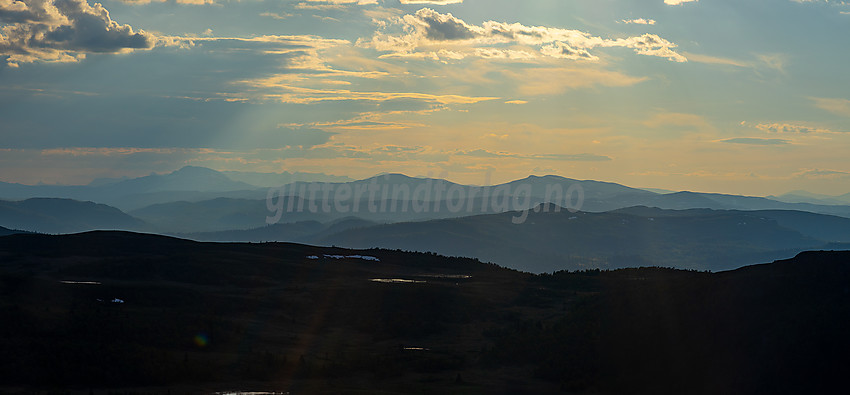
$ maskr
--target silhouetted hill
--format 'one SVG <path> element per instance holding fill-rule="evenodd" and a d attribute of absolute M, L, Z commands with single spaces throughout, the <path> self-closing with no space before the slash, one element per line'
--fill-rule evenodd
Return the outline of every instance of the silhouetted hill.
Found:
<path fill-rule="evenodd" d="M 521 216 L 520 212 L 486 215 L 411 223 L 397 223 L 341 232 L 318 240 L 322 244 L 359 248 L 376 247 L 435 252 L 446 255 L 473 257 L 523 271 L 546 272 L 565 269 L 612 268 L 657 265 L 700 270 L 722 270 L 762 261 L 792 256 L 802 250 L 819 247 L 831 241 L 850 241 L 850 219 L 799 212 L 761 211 L 722 211 L 702 209 L 679 211 L 641 207 L 602 213 L 555 211 L 554 205 L 529 211 L 527 219 L 518 225 L 512 221 Z"/>
<path fill-rule="evenodd" d="M 303 221 L 270 225 L 258 228 L 243 230 L 233 230 L 212 232 L 173 234 L 178 237 L 201 241 L 251 242 L 293 242 L 315 244 L 324 237 L 332 234 L 351 229 L 357 229 L 377 225 L 376 222 L 365 220 L 355 217 L 348 217 L 323 224 L 317 221 Z"/>
<path fill-rule="evenodd" d="M 69 233 L 99 229 L 122 230 L 137 230 L 145 228 L 145 223 L 124 213 L 116 208 L 105 205 L 68 199 L 46 198 L 34 198 L 21 201 L 0 201 L 0 226 L 45 233 Z"/>
<path fill-rule="evenodd" d="M 651 268 L 556 273 L 534 276 L 470 260 L 388 250 L 359 251 L 283 243 L 244 244 L 202 243 L 160 236 L 118 232 L 93 232 L 70 235 L 11 235 L 0 239 L 0 354 L 15 357 L 0 359 L 0 392 L 169 393 L 207 394 L 222 391 L 278 391 L 296 393 L 588 393 L 786 394 L 836 392 L 846 381 L 850 303 L 850 252 L 806 252 L 792 259 L 717 273 Z"/>
<path fill-rule="evenodd" d="M 31 232 L 29 232 L 23 231 L 10 229 L 0 226 L 0 236 L 5 236 L 14 234 L 29 233 Z"/>

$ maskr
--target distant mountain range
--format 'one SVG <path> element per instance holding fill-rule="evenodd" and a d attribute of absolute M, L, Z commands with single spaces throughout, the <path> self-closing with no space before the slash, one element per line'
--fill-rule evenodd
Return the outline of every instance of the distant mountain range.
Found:
<path fill-rule="evenodd" d="M 267 188 L 301 180 L 307 180 L 315 182 L 350 180 L 346 177 L 329 176 L 321 173 L 263 173 L 219 172 L 208 168 L 193 166 L 187 166 L 173 172 L 165 174 L 156 174 L 135 178 L 98 179 L 87 185 L 74 186 L 54 185 L 28 185 L 0 182 L 0 199 L 15 200 L 37 197 L 52 197 L 91 201 L 111 205 L 126 210 L 141 208 L 152 204 L 185 200 L 197 201 L 223 197 L 249 197 L 258 199 L 264 196 Z"/>
<path fill-rule="evenodd" d="M 201 167 L 187 166 L 169 174 L 157 174 L 136 178 L 99 179 L 86 186 L 26 185 L 0 182 L 0 199 L 18 200 L 36 197 L 65 198 L 107 204 L 126 211 L 138 210 L 154 204 L 181 202 L 201 202 L 220 198 L 243 199 L 246 207 L 257 204 L 246 200 L 266 200 L 272 187 L 272 196 L 297 196 L 309 202 L 352 202 L 350 206 L 365 207 L 365 202 L 439 202 L 431 209 L 417 213 L 410 207 L 408 216 L 398 210 L 394 215 L 370 216 L 369 220 L 398 221 L 444 218 L 523 209 L 547 202 L 592 212 L 600 212 L 640 205 L 672 209 L 701 208 L 754 210 L 761 209 L 799 210 L 850 217 L 850 194 L 834 197 L 797 191 L 772 199 L 768 198 L 693 192 L 660 193 L 606 182 L 573 179 L 557 176 L 533 176 L 494 186 L 463 185 L 440 179 L 411 177 L 400 174 L 384 174 L 353 182 L 348 178 L 315 173 L 267 173 L 221 172 Z M 331 214 L 330 218 L 341 218 L 352 214 L 348 213 Z M 242 214 L 251 215 L 257 209 L 247 207 Z"/>
<path fill-rule="evenodd" d="M 551 176 L 533 176 L 494 186 L 463 185 L 444 180 L 388 174 L 347 182 L 294 182 L 275 188 L 258 188 L 248 183 L 296 180 L 310 174 L 224 173 L 190 165 L 172 173 L 128 179 L 104 179 L 87 186 L 27 186 L 0 183 L 0 197 L 38 193 L 64 197 L 0 201 L 0 227 L 47 233 L 67 233 L 104 229 L 144 231 L 210 241 L 288 241 L 362 248 L 382 247 L 475 257 L 524 271 L 545 272 L 564 269 L 609 268 L 658 265 L 705 270 L 721 270 L 755 262 L 788 257 L 804 249 L 829 246 L 844 248 L 842 243 L 850 243 L 850 205 L 816 204 L 808 202 L 785 202 L 768 198 L 693 192 L 658 193 L 611 183 Z M 528 209 L 568 207 L 557 213 Z M 723 257 L 721 267 L 710 258 Z M 807 196 L 831 203 L 822 196 Z"/>
<path fill-rule="evenodd" d="M 808 203 L 822 205 L 846 205 L 850 204 L 850 193 L 842 195 L 834 196 L 818 194 L 814 194 L 806 191 L 797 190 L 778 196 L 767 196 L 771 199 L 785 202 L 796 203 Z"/>
<path fill-rule="evenodd" d="M 601 213 L 555 211 L 554 206 L 538 206 L 537 210 L 529 210 L 527 220 L 519 224 L 512 220 L 523 214 L 516 212 L 417 222 L 387 224 L 347 230 L 317 239 L 316 243 L 354 248 L 375 247 L 419 251 L 431 251 L 450 256 L 468 256 L 529 272 L 648 266 L 660 266 L 704 270 L 725 270 L 765 260 L 787 258 L 802 250 L 822 247 L 829 243 L 850 243 L 850 219 L 811 213 L 787 211 L 745 211 L 698 209 L 680 211 L 643 207 L 636 207 Z"/>
<path fill-rule="evenodd" d="M 408 177 L 400 174 L 386 174 L 358 181 L 343 183 L 292 183 L 277 189 L 234 192 L 214 199 L 204 200 L 199 192 L 190 197 L 188 192 L 181 193 L 179 200 L 130 210 L 129 213 L 154 225 L 164 232 L 203 232 L 264 227 L 278 208 L 282 212 L 276 222 L 289 223 L 312 220 L 326 222 L 352 216 L 382 223 L 452 218 L 527 209 L 546 201 L 588 212 L 602 212 L 636 206 L 646 206 L 670 209 L 708 208 L 722 210 L 794 210 L 850 217 L 850 205 L 821 205 L 806 203 L 790 203 L 758 197 L 688 192 L 661 194 L 612 183 L 564 178 L 556 176 L 532 177 L 492 186 L 461 185 L 444 180 Z M 167 200 L 161 195 L 157 200 Z"/>

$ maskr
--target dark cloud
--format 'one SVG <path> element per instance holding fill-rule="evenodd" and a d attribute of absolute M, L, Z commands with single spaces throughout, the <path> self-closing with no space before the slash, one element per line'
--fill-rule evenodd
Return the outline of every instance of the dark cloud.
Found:
<path fill-rule="evenodd" d="M 465 22 L 455 17 L 450 13 L 441 14 L 431 9 L 425 8 L 418 11 L 415 15 L 417 21 L 426 26 L 426 37 L 432 40 L 437 41 L 463 40 L 475 38 L 476 35 Z"/>
<path fill-rule="evenodd" d="M 0 57 L 4 57 L 11 66 L 23 62 L 46 61 L 76 61 L 87 53 L 114 53 L 135 49 L 152 48 L 155 44 L 155 37 L 141 30 L 135 31 L 130 25 L 122 25 L 111 19 L 108 11 L 100 4 L 89 5 L 85 0 L 15 0 L 0 2 L 0 53 Z"/>

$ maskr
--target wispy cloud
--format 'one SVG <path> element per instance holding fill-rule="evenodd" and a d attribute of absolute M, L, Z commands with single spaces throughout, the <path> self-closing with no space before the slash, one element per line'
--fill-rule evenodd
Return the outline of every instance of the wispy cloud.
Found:
<path fill-rule="evenodd" d="M 514 158 L 538 160 L 569 161 L 589 162 L 610 161 L 613 159 L 607 156 L 586 153 L 572 154 L 528 154 L 504 152 L 497 152 L 481 149 L 466 151 L 459 151 L 455 154 L 459 155 L 489 158 Z"/>
<path fill-rule="evenodd" d="M 377 0 L 307 0 L 307 2 L 300 2 L 295 5 L 295 9 L 314 10 L 324 10 L 343 9 L 349 6 L 360 5 L 374 5 L 378 4 Z"/>
<path fill-rule="evenodd" d="M 756 145 L 770 146 L 775 145 L 783 145 L 790 144 L 790 141 L 786 139 L 768 138 L 742 137 L 740 138 L 733 138 L 718 140 L 718 142 L 735 144 Z"/>
<path fill-rule="evenodd" d="M 850 117 L 850 100 L 839 98 L 821 98 L 813 97 L 809 99 L 814 100 L 815 106 L 822 109 L 841 116 Z"/>
<path fill-rule="evenodd" d="M 793 174 L 794 176 L 799 177 L 813 179 L 831 179 L 846 178 L 850 177 L 850 172 L 844 171 L 824 169 L 806 169 L 799 172 Z"/>
<path fill-rule="evenodd" d="M 527 68 L 519 70 L 503 70 L 502 74 L 513 80 L 521 81 L 518 90 L 518 94 L 531 96 L 559 94 L 569 90 L 599 86 L 621 87 L 634 85 L 646 81 L 647 77 L 636 77 L 627 75 L 620 72 L 588 67 L 554 67 L 552 68 Z"/>
<path fill-rule="evenodd" d="M 694 2 L 700 1 L 698 0 L 664 0 L 664 4 L 671 5 L 681 5 L 685 3 Z"/>
<path fill-rule="evenodd" d="M 828 129 L 805 125 L 798 124 L 778 123 L 767 124 L 761 123 L 754 126 L 757 129 L 768 132 L 773 133 L 803 134 L 828 133 L 832 133 L 832 131 Z"/>
<path fill-rule="evenodd" d="M 275 19 L 282 20 L 290 18 L 294 16 L 294 14 L 288 13 L 280 13 L 268 12 L 264 12 L 259 14 L 261 16 L 270 17 Z"/>
<path fill-rule="evenodd" d="M 444 95 L 414 92 L 390 92 L 368 91 L 357 91 L 337 89 L 318 89 L 283 85 L 277 86 L 285 93 L 269 93 L 262 96 L 266 99 L 274 100 L 284 103 L 308 104 L 312 103 L 336 101 L 359 101 L 384 102 L 398 100 L 413 100 L 443 104 L 472 104 L 484 101 L 500 99 L 496 97 L 482 97 L 458 95 Z"/>
<path fill-rule="evenodd" d="M 400 0 L 401 4 L 422 4 L 441 5 L 458 4 L 463 3 L 463 0 Z"/>

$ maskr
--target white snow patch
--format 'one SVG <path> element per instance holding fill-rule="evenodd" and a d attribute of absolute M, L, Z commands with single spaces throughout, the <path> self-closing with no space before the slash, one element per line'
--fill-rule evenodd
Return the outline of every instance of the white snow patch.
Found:
<path fill-rule="evenodd" d="M 379 258 L 373 256 L 361 255 L 340 255 L 324 254 L 323 257 L 327 259 L 359 259 L 369 261 L 381 262 Z M 307 258 L 315 260 L 320 258 L 317 256 L 307 256 Z"/>
<path fill-rule="evenodd" d="M 399 279 L 396 278 L 390 279 L 375 278 L 369 280 L 373 282 L 384 283 L 426 283 L 426 281 L 419 280 Z"/>

